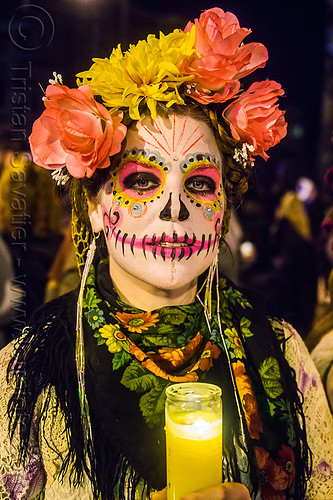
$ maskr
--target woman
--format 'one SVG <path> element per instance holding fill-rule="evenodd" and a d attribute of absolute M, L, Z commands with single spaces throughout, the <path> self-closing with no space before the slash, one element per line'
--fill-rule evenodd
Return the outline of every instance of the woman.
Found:
<path fill-rule="evenodd" d="M 286 134 L 286 122 L 276 102 L 283 89 L 274 81 L 257 82 L 241 94 L 239 79 L 265 64 L 268 51 L 260 44 L 240 44 L 249 31 L 240 27 L 235 15 L 211 8 L 184 29 L 156 39 L 153 35 L 122 53 L 118 46 L 107 60 L 97 59 L 89 71 L 80 74 L 80 87 L 72 90 L 61 84 L 58 74 L 46 91 L 45 111 L 35 124 L 30 140 L 35 162 L 54 171 L 56 180 L 70 184 L 73 202 L 73 233 L 82 277 L 79 289 L 51 302 L 37 312 L 20 340 L 2 353 L 3 378 L 8 364 L 8 383 L 2 407 L 9 414 L 11 439 L 3 432 L 2 461 L 4 498 L 122 498 L 166 498 L 165 455 L 163 413 L 166 387 L 175 382 L 206 380 L 223 387 L 224 460 L 222 465 L 225 483 L 185 498 L 265 499 L 272 498 L 305 498 L 329 498 L 333 491 L 331 472 L 333 427 L 322 386 L 312 361 L 296 332 L 288 324 L 260 316 L 253 301 L 227 281 L 216 276 L 218 247 L 227 230 L 232 198 L 244 192 L 255 154 L 267 158 L 266 150 Z M 105 106 L 94 99 L 93 93 L 102 97 Z M 314 456 L 311 472 L 309 445 Z"/>

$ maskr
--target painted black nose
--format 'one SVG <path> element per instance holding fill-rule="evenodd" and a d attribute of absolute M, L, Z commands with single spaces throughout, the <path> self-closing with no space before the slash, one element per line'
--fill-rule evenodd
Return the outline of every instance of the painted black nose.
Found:
<path fill-rule="evenodd" d="M 161 211 L 159 216 L 161 220 L 168 221 L 172 219 L 171 207 L 172 209 L 172 193 L 170 193 L 168 201 L 165 206 Z M 185 205 L 182 201 L 180 194 L 179 197 L 179 212 L 177 218 L 177 220 L 182 221 L 184 221 L 188 219 L 190 214 Z"/>

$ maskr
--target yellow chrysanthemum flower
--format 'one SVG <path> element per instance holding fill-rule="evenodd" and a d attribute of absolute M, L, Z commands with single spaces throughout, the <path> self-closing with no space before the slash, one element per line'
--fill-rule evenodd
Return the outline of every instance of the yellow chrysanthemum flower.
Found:
<path fill-rule="evenodd" d="M 131 119 L 140 120 L 139 104 L 145 100 L 152 117 L 156 118 L 156 105 L 158 101 L 163 102 L 168 106 L 175 104 L 185 104 L 177 89 L 185 82 L 194 78 L 192 75 L 182 76 L 178 69 L 184 61 L 191 58 L 195 51 L 195 27 L 190 31 L 185 33 L 177 29 L 167 35 L 160 33 L 159 39 L 152 35 L 148 35 L 147 40 L 142 40 L 132 46 L 123 54 L 120 45 L 113 50 L 109 58 L 101 59 L 93 59 L 94 63 L 89 70 L 82 72 L 78 74 L 78 85 L 88 84 L 95 95 L 100 95 L 105 105 L 110 108 L 128 107 Z"/>
<path fill-rule="evenodd" d="M 119 325 L 113 325 L 107 324 L 100 328 L 99 329 L 100 334 L 103 338 L 107 339 L 106 342 L 108 349 L 111 353 L 120 352 L 123 348 L 120 343 L 119 341 L 123 340 L 124 335 L 119 331 Z"/>

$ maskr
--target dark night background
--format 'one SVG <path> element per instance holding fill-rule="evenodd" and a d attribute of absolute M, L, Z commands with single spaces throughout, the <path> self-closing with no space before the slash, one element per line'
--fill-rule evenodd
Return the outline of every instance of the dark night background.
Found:
<path fill-rule="evenodd" d="M 281 82 L 286 94 L 280 100 L 280 107 L 286 110 L 286 118 L 289 125 L 287 138 L 269 152 L 270 160 L 257 159 L 254 179 L 249 193 L 237 212 L 244 234 L 244 239 L 253 242 L 258 254 L 251 268 L 243 270 L 243 283 L 270 294 L 275 289 L 273 283 L 281 275 L 287 275 L 286 289 L 294 296 L 298 294 L 302 312 L 308 308 L 299 289 L 308 295 L 301 280 L 311 274 L 307 263 L 294 280 L 290 275 L 273 269 L 275 251 L 270 232 L 275 215 L 275 209 L 284 193 L 295 188 L 296 181 L 301 175 L 312 178 L 319 189 L 321 206 L 327 207 L 333 204 L 332 193 L 324 183 L 324 173 L 333 163 L 331 136 L 333 128 L 333 0 L 194 0 L 190 1 L 174 0 L 36 0 L 6 1 L 1 4 L 0 39 L 1 70 L 0 75 L 0 152 L 28 150 L 28 140 L 33 122 L 43 111 L 43 92 L 54 71 L 63 75 L 63 83 L 70 87 L 76 86 L 75 74 L 90 67 L 94 57 L 106 58 L 120 41 L 123 49 L 152 33 L 158 34 L 160 30 L 167 34 L 175 28 L 184 28 L 188 21 L 200 16 L 202 10 L 215 7 L 232 12 L 239 18 L 240 26 L 253 29 L 244 42 L 261 42 L 268 48 L 269 58 L 265 68 L 256 71 L 246 78 L 245 87 L 253 81 L 269 79 Z M 48 259 L 42 271 L 38 270 L 30 281 L 34 290 L 38 273 L 43 276 L 39 300 L 42 301 L 46 279 L 56 248 L 44 237 L 44 247 L 38 243 L 36 253 L 26 258 L 28 273 L 32 262 L 41 262 L 41 249 L 48 248 Z M 328 264 L 319 251 L 320 257 L 311 261 L 326 277 Z M 291 320 L 305 315 L 287 304 L 287 311 L 281 310 L 285 318 L 291 308 Z M 316 234 L 320 233 L 320 225 L 323 215 L 320 209 L 314 224 Z M 298 262 L 303 250 L 296 250 L 294 263 Z M 299 284 L 297 292 L 293 292 L 292 284 Z M 27 283 L 27 296 L 32 294 Z M 315 297 L 309 307 L 314 308 Z M 276 300 L 273 296 L 271 302 L 275 305 Z M 36 200 L 41 196 L 38 190 Z"/>
<path fill-rule="evenodd" d="M 0 114 L 2 143 L 13 146 L 13 130 L 16 126 L 12 98 L 19 74 L 14 68 L 30 67 L 30 75 L 25 74 L 26 109 L 18 110 L 26 124 L 22 125 L 28 137 L 33 120 L 43 111 L 42 94 L 39 83 L 45 88 L 54 70 L 62 74 L 66 85 L 75 86 L 75 75 L 78 71 L 89 68 L 93 57 L 107 57 L 120 40 L 123 48 L 150 33 L 169 32 L 176 27 L 183 28 L 188 20 L 199 17 L 201 11 L 216 6 L 236 14 L 242 27 L 252 28 L 252 33 L 244 42 L 261 41 L 268 49 L 270 58 L 265 68 L 255 72 L 252 78 L 256 80 L 274 79 L 283 84 L 287 97 L 281 99 L 281 107 L 287 110 L 287 120 L 289 124 L 289 136 L 272 154 L 272 165 L 276 156 L 294 164 L 295 177 L 302 173 L 317 178 L 318 166 L 316 161 L 318 134 L 320 130 L 321 103 L 327 14 L 324 1 L 288 0 L 233 0 L 215 1 L 193 0 L 189 2 L 172 0 L 168 1 L 136 0 L 72 0 L 13 2 L 8 0 L 2 5 L 1 26 L 1 70 Z"/>

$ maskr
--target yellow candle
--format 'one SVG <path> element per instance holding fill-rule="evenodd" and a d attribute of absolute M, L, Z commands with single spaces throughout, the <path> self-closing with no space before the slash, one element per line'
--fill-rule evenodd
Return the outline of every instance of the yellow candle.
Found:
<path fill-rule="evenodd" d="M 192 392 L 178 404 L 174 400 L 166 404 L 166 436 L 167 460 L 168 500 L 179 500 L 184 494 L 207 487 L 220 484 L 222 480 L 222 426 L 220 389 L 216 388 L 218 399 L 212 402 L 207 403 L 207 394 L 203 401 Z M 197 384 L 176 384 L 176 386 L 191 386 L 192 390 L 198 391 L 198 386 L 200 386 L 201 395 L 208 385 L 210 389 L 217 387 L 210 384 Z"/>

